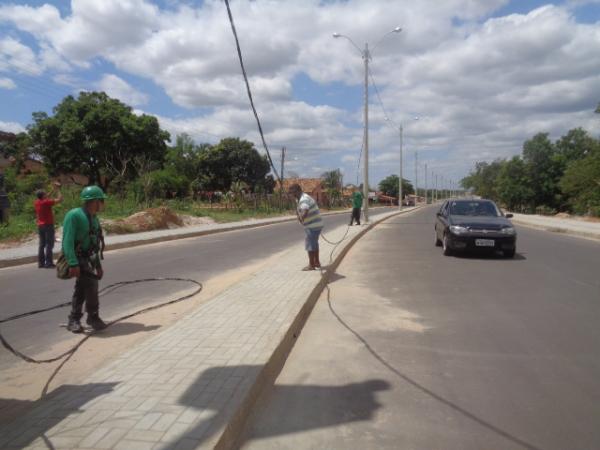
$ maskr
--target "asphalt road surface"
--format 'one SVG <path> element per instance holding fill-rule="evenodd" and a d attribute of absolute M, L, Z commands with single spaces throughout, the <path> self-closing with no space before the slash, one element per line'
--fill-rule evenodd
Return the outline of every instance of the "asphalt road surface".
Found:
<path fill-rule="evenodd" d="M 105 276 L 99 287 L 122 281 L 158 277 L 191 278 L 202 283 L 222 273 L 266 258 L 293 245 L 303 246 L 304 233 L 297 221 L 244 230 L 228 232 L 107 252 L 104 260 Z M 0 319 L 29 311 L 43 309 L 70 300 L 73 290 L 74 281 L 57 280 L 54 270 L 38 269 L 36 263 L 22 266 L 0 269 Z M 56 310 L 5 323 L 0 326 L 3 336 L 18 350 L 32 357 L 39 353 L 72 336 L 59 324 L 66 323 L 69 307 Z M 108 293 L 100 298 L 100 314 L 107 321 L 154 304 L 164 302 L 193 291 L 197 286 L 187 283 L 162 281 L 127 286 Z M 346 214 L 325 216 L 326 229 L 349 222 L 350 212 Z M 15 362 L 15 357 L 0 347 L 0 371 Z M 373 218 L 389 209 L 377 208 L 370 210 Z M 301 268 L 307 261 L 298 262 Z"/>
<path fill-rule="evenodd" d="M 441 249 L 433 245 L 434 206 L 409 215 L 392 218 L 363 237 L 347 255 L 326 291 L 318 302 L 273 388 L 263 394 L 246 430 L 244 449 L 357 449 L 532 450 L 600 450 L 600 242 L 518 227 L 517 256 L 513 259 L 481 255 L 443 257 Z"/>

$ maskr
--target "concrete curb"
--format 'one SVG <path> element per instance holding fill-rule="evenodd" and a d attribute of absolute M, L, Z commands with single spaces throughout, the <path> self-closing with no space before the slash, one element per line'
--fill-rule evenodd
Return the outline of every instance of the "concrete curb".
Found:
<path fill-rule="evenodd" d="M 248 223 L 241 225 L 234 225 L 227 227 L 171 235 L 165 236 L 152 237 L 147 239 L 134 240 L 107 245 L 105 252 L 126 248 L 130 248 L 140 246 L 156 243 L 202 236 L 232 231 L 236 231 L 244 229 L 255 228 L 298 220 L 293 217 L 276 220 L 272 220 L 259 223 Z M 20 257 L 9 259 L 0 259 L 0 268 L 12 267 L 37 262 L 37 255 Z M 325 216 L 344 214 L 348 214 L 348 210 L 325 213 L 321 214 Z M 60 250 L 56 250 L 53 255 L 57 257 Z M 131 236 L 137 235 L 132 232 Z"/>
<path fill-rule="evenodd" d="M 573 230 L 567 228 L 554 226 L 547 226 L 535 224 L 517 219 L 511 218 L 510 220 L 514 223 L 523 226 L 534 229 L 557 233 L 599 241 L 600 241 L 600 234 L 596 233 Z"/>
<path fill-rule="evenodd" d="M 256 402 L 265 388 L 274 385 L 275 381 L 282 369 L 316 302 L 329 282 L 330 277 L 335 271 L 347 253 L 362 236 L 379 224 L 393 217 L 415 211 L 421 207 L 409 210 L 396 212 L 374 222 L 358 233 L 342 248 L 340 252 L 326 269 L 322 270 L 322 275 L 319 281 L 312 291 L 282 339 L 258 375 L 237 409 L 224 427 L 222 434 L 217 438 L 214 448 L 221 450 L 239 448 L 241 434 Z"/>

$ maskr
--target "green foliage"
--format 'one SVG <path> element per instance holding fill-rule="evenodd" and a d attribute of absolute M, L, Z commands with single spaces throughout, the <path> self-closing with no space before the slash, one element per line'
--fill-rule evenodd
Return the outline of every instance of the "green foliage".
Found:
<path fill-rule="evenodd" d="M 207 181 L 203 178 L 201 160 L 201 154 L 210 148 L 209 144 L 196 145 L 190 136 L 186 134 L 177 135 L 175 146 L 168 149 L 165 160 L 165 167 L 171 169 L 175 172 L 186 177 L 190 183 L 194 182 L 197 187 L 201 190 L 203 184 Z"/>
<path fill-rule="evenodd" d="M 399 177 L 396 175 L 390 175 L 381 181 L 378 186 L 379 190 L 386 195 L 396 197 L 398 196 L 399 186 Z M 403 178 L 402 182 L 402 186 L 403 196 L 410 194 L 414 194 L 414 188 L 412 184 L 407 180 Z"/>
<path fill-rule="evenodd" d="M 499 201 L 505 205 L 510 211 L 516 211 L 525 212 L 532 203 L 534 193 L 531 187 L 527 168 L 525 163 L 518 155 L 502 164 L 495 182 L 495 189 L 497 193 Z"/>
<path fill-rule="evenodd" d="M 238 138 L 224 138 L 216 145 L 205 149 L 200 155 L 200 169 L 203 189 L 214 191 L 227 191 L 233 181 L 241 181 L 247 184 L 252 191 L 259 185 L 265 186 L 265 178 L 271 168 L 266 157 L 259 154 L 252 143 Z"/>
<path fill-rule="evenodd" d="M 339 204 L 341 200 L 342 192 L 342 175 L 340 169 L 324 172 L 321 176 L 321 183 L 327 194 L 329 202 L 329 207 L 332 207 L 335 203 Z"/>
<path fill-rule="evenodd" d="M 566 170 L 560 182 L 560 187 L 570 200 L 570 204 L 575 212 L 582 214 L 587 214 L 600 216 L 600 149 L 596 149 L 584 158 L 571 163 Z"/>
<path fill-rule="evenodd" d="M 584 130 L 577 128 L 570 131 L 553 144 L 546 133 L 540 133 L 524 143 L 522 157 L 516 156 L 509 160 L 497 160 L 492 163 L 478 162 L 472 172 L 460 182 L 464 187 L 473 189 L 478 195 L 499 201 L 510 209 L 543 214 L 552 214 L 564 209 L 582 214 L 600 215 L 600 141 L 592 137 Z"/>
<path fill-rule="evenodd" d="M 469 175 L 461 180 L 461 185 L 466 189 L 472 189 L 479 195 L 485 198 L 493 199 L 497 199 L 498 197 L 496 190 L 496 180 L 500 172 L 503 162 L 502 160 L 496 160 L 491 163 L 483 162 L 476 163 L 475 168 Z"/>
<path fill-rule="evenodd" d="M 94 92 L 80 92 L 78 99 L 68 96 L 53 109 L 53 117 L 41 112 L 33 114 L 34 124 L 29 127 L 29 134 L 36 149 L 44 157 L 44 163 L 52 174 L 75 172 L 88 176 L 91 184 L 100 184 L 105 190 L 115 177 L 131 180 L 138 176 L 134 162 L 135 157 L 141 155 L 162 163 L 166 150 L 165 141 L 169 139 L 169 134 L 160 129 L 157 118 L 146 115 L 136 116 L 130 107 L 102 93 Z"/>
<path fill-rule="evenodd" d="M 148 178 L 148 183 L 144 193 L 146 199 L 167 198 L 181 198 L 187 195 L 189 188 L 189 183 L 185 177 L 177 173 L 171 169 L 161 169 L 149 173 L 144 176 Z"/>

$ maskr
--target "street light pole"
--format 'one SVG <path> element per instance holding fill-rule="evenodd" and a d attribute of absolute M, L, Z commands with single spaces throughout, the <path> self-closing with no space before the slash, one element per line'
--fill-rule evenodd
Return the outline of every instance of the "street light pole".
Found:
<path fill-rule="evenodd" d="M 418 199 L 418 153 L 419 152 L 415 151 L 415 206 L 416 206 Z"/>
<path fill-rule="evenodd" d="M 365 49 L 363 54 L 364 64 L 364 127 L 364 149 L 363 194 L 364 195 L 363 204 L 364 222 L 369 223 L 369 216 L 368 212 L 369 204 L 369 194 L 368 171 L 368 164 L 369 158 L 368 149 L 368 135 L 369 131 L 368 124 L 368 63 L 370 57 L 368 47 L 368 43 L 365 43 Z"/>
<path fill-rule="evenodd" d="M 399 179 L 399 207 L 400 211 L 402 209 L 403 189 L 403 184 L 402 180 L 403 174 L 403 127 L 401 123 L 399 128 L 400 132 L 400 156 Z"/>
<path fill-rule="evenodd" d="M 425 204 L 429 203 L 428 202 L 428 192 L 427 175 L 427 164 L 425 164 Z"/>
<path fill-rule="evenodd" d="M 334 38 L 344 37 L 360 52 L 364 62 L 364 144 L 363 144 L 365 156 L 364 155 L 363 186 L 363 204 L 364 220 L 367 224 L 369 219 L 368 213 L 369 199 L 368 165 L 368 64 L 370 57 L 368 43 L 365 43 L 365 47 L 363 51 L 347 36 L 337 33 L 333 33 Z M 375 45 L 373 48 L 374 50 L 386 36 L 391 33 L 398 33 L 402 31 L 401 27 L 397 27 L 382 36 L 380 40 Z"/>

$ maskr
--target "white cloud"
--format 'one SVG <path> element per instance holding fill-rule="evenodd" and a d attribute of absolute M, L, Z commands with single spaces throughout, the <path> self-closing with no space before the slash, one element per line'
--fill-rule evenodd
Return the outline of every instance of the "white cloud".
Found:
<path fill-rule="evenodd" d="M 12 79 L 4 77 L 1 77 L 0 80 L 0 88 L 7 89 L 15 89 L 16 87 L 16 85 Z"/>
<path fill-rule="evenodd" d="M 523 141 L 539 131 L 548 131 L 555 139 L 572 127 L 584 126 L 597 135 L 600 124 L 592 112 L 600 99 L 600 25 L 577 23 L 572 9 L 598 0 L 569 0 L 565 6 L 547 5 L 527 13 L 490 18 L 491 13 L 510 3 L 506 0 L 459 0 L 403 2 L 353 0 L 326 2 L 319 0 L 279 2 L 261 0 L 230 2 L 252 90 L 269 145 L 275 149 L 287 145 L 289 154 L 298 158 L 293 169 L 302 172 L 340 164 L 346 173 L 354 173 L 362 138 L 362 109 L 347 111 L 329 106 L 326 94 L 312 106 L 294 98 L 293 77 L 304 72 L 325 91 L 331 82 L 341 82 L 360 97 L 364 75 L 361 55 L 347 40 L 331 38 L 333 32 L 348 34 L 361 49 L 368 40 L 371 50 L 384 33 L 400 24 L 403 33 L 386 36 L 372 52 L 371 68 L 389 116 L 396 122 L 404 121 L 408 164 L 415 148 L 430 167 L 448 171 L 448 176 L 462 177 L 476 159 L 506 157 L 519 152 Z M 34 7 L 9 5 L 0 7 L 0 20 L 34 36 L 39 44 L 38 54 L 11 36 L 0 40 L 0 71 L 9 72 L 32 66 L 38 73 L 50 69 L 62 72 L 54 78 L 72 87 L 84 88 L 84 81 L 69 74 L 70 67 L 92 68 L 98 57 L 126 73 L 153 80 L 176 104 L 190 109 L 203 108 L 210 113 L 182 120 L 159 113 L 160 123 L 174 134 L 185 131 L 200 141 L 214 141 L 227 136 L 240 136 L 261 145 L 249 104 L 224 3 L 220 0 L 181 3 L 171 2 L 166 10 L 143 0 L 73 0 L 71 11 L 63 17 L 55 6 Z M 386 124 L 378 102 L 372 91 L 370 131 L 374 176 L 381 178 L 395 171 L 399 132 Z M 137 107 L 148 103 L 148 96 L 114 75 L 106 75 L 97 87 Z M 416 123 L 409 120 L 416 114 L 424 118 Z"/>
<path fill-rule="evenodd" d="M 11 37 L 0 39 L 0 71 L 8 72 L 12 70 L 16 71 L 17 73 L 35 76 L 41 74 L 43 70 L 41 66 L 38 62 L 34 53 L 31 49 L 17 40 Z"/>
<path fill-rule="evenodd" d="M 146 104 L 149 96 L 135 89 L 124 80 L 113 74 L 105 74 L 96 86 L 98 89 L 107 93 L 110 97 L 118 99 L 127 104 L 138 106 Z"/>
<path fill-rule="evenodd" d="M 21 124 L 14 122 L 8 122 L 0 121 L 0 131 L 15 133 L 25 132 L 25 126 L 24 128 Z"/>

